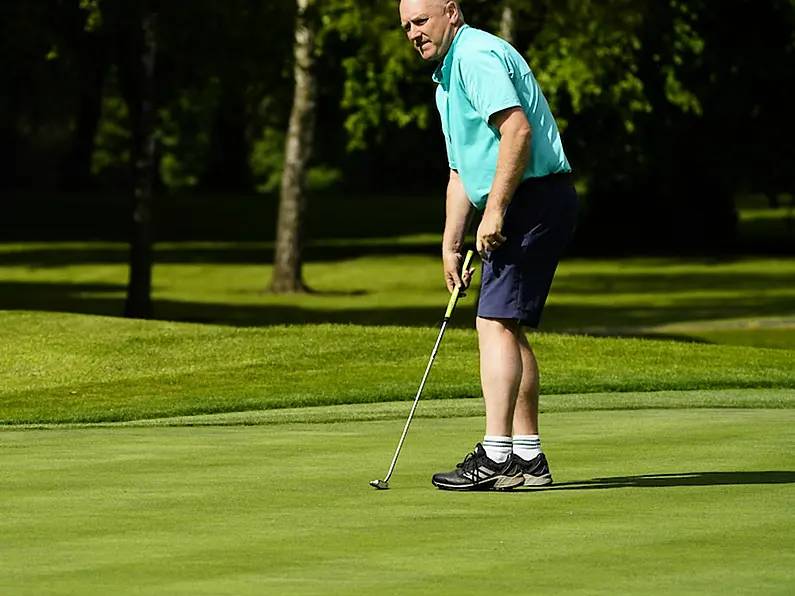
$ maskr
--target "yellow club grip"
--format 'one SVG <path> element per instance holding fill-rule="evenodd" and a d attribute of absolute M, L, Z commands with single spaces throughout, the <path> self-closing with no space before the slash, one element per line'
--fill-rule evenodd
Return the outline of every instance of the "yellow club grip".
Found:
<path fill-rule="evenodd" d="M 449 319 L 457 302 L 460 292 L 460 288 L 456 287 L 452 292 L 444 318 Z M 468 270 L 471 261 L 473 257 L 473 250 L 468 250 L 461 270 L 459 273 L 462 277 L 464 272 Z"/>

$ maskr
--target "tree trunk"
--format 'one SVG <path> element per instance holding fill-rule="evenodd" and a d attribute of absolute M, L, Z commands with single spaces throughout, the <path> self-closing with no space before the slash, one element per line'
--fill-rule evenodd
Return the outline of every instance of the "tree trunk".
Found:
<path fill-rule="evenodd" d="M 156 114 L 154 92 L 154 75 L 156 51 L 156 30 L 157 16 L 146 4 L 141 23 L 142 42 L 140 54 L 139 87 L 140 98 L 138 126 L 138 134 L 134 135 L 138 146 L 134 152 L 135 160 L 133 175 L 134 192 L 132 226 L 130 249 L 130 271 L 126 304 L 124 313 L 126 317 L 147 319 L 152 317 L 151 283 L 154 239 L 152 209 L 156 161 L 155 156 L 155 128 Z"/>
<path fill-rule="evenodd" d="M 316 116 L 316 83 L 314 69 L 314 51 L 318 27 L 314 0 L 298 0 L 298 11 L 295 33 L 294 60 L 294 97 L 285 147 L 285 160 L 281 183 L 281 192 L 276 237 L 274 272 L 271 291 L 277 293 L 301 292 L 307 290 L 302 279 L 302 254 L 304 242 L 304 221 L 307 199 L 307 182 L 308 166 L 313 142 Z"/>
<path fill-rule="evenodd" d="M 514 11 L 509 4 L 505 3 L 502 9 L 500 23 L 500 31 L 499 36 L 510 44 L 515 45 L 515 18 Z"/>

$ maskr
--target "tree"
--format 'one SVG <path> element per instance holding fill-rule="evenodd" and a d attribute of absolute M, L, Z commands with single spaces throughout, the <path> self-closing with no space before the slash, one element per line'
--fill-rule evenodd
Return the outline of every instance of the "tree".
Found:
<path fill-rule="evenodd" d="M 316 122 L 316 104 L 317 86 L 314 69 L 318 22 L 317 6 L 315 0 L 298 0 L 298 11 L 295 29 L 294 62 L 294 95 L 285 146 L 284 170 L 282 175 L 273 278 L 270 289 L 276 293 L 302 292 L 307 290 L 302 278 L 302 254 L 304 246 L 304 218 L 307 202 L 307 179 Z"/>
<path fill-rule="evenodd" d="M 151 286 L 154 238 L 153 221 L 153 185 L 156 165 L 155 154 L 156 143 L 155 138 L 156 111 L 155 100 L 155 61 L 157 50 L 157 14 L 151 2 L 142 0 L 139 24 L 137 28 L 133 25 L 131 48 L 138 48 L 139 64 L 135 70 L 138 74 L 138 97 L 140 105 L 130 105 L 131 113 L 137 113 L 136 121 L 134 156 L 134 192 L 131 227 L 129 280 L 124 313 L 127 318 L 152 318 Z"/>
<path fill-rule="evenodd" d="M 515 16 L 513 7 L 507 2 L 505 2 L 502 8 L 499 32 L 500 37 L 509 43 L 515 44 L 514 25 L 515 27 Z"/>

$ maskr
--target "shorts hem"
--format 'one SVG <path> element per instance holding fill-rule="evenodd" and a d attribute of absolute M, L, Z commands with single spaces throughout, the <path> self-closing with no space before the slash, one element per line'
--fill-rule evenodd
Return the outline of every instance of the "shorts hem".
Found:
<path fill-rule="evenodd" d="M 514 313 L 506 315 L 507 314 L 483 313 L 477 310 L 476 315 L 479 318 L 490 319 L 509 320 L 518 321 L 523 326 L 534 329 L 538 329 L 540 321 L 540 318 L 534 314 L 520 314 Z"/>

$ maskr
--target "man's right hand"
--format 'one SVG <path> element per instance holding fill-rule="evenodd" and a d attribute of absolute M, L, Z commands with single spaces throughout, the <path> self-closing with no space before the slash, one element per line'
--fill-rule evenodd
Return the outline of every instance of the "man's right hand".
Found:
<path fill-rule="evenodd" d="M 456 287 L 460 288 L 461 296 L 464 296 L 463 292 L 468 288 L 475 270 L 471 268 L 466 271 L 462 274 L 461 269 L 464 258 L 464 255 L 453 251 L 443 253 L 443 262 L 445 279 L 448 290 L 452 293 Z"/>

